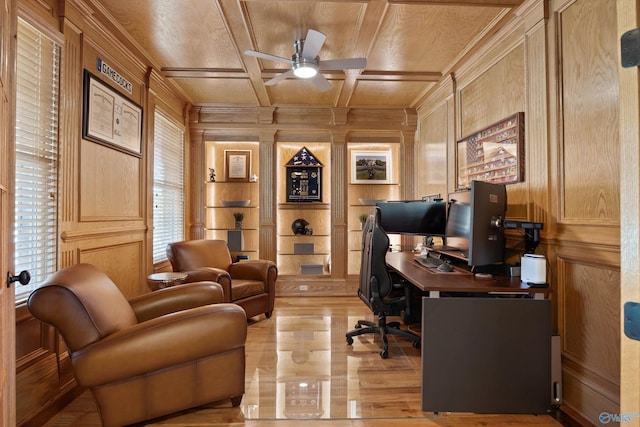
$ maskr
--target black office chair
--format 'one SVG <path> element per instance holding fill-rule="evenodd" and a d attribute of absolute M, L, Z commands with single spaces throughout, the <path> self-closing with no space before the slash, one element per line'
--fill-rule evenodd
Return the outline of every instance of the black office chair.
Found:
<path fill-rule="evenodd" d="M 386 322 L 386 315 L 403 315 L 408 318 L 409 302 L 409 289 L 407 284 L 400 280 L 394 280 L 387 268 L 385 258 L 389 248 L 389 239 L 386 233 L 380 226 L 381 213 L 380 208 L 376 207 L 371 211 L 363 228 L 360 279 L 358 294 L 360 298 L 378 317 L 377 323 L 365 320 L 359 320 L 352 331 L 346 333 L 346 340 L 349 345 L 353 344 L 353 337 L 359 335 L 370 333 L 380 334 L 382 345 L 380 356 L 384 359 L 388 358 L 388 345 L 387 334 L 397 335 L 413 340 L 413 348 L 420 348 L 420 336 L 411 332 L 401 329 L 398 322 Z"/>

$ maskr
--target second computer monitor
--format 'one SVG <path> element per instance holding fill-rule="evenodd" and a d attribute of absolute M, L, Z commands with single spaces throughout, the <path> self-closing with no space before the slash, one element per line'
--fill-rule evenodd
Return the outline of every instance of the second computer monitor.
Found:
<path fill-rule="evenodd" d="M 466 254 L 468 265 L 473 266 L 482 266 L 500 263 L 504 262 L 505 250 L 504 231 L 499 225 L 499 221 L 505 218 L 507 203 L 506 185 L 479 181 L 472 181 L 470 189 L 449 194 L 449 208 L 446 231 L 446 246 Z"/>
<path fill-rule="evenodd" d="M 388 234 L 398 234 L 428 236 L 444 236 L 446 224 L 446 202 L 431 202 L 416 200 L 409 201 L 399 201 L 379 202 L 375 205 L 381 209 L 381 226 Z"/>

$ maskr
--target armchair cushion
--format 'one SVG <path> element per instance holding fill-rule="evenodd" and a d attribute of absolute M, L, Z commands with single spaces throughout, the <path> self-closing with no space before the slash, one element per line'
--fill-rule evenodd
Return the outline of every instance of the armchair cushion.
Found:
<path fill-rule="evenodd" d="M 186 282 L 209 280 L 215 281 L 221 285 L 223 289 L 225 302 L 233 302 L 244 308 L 248 318 L 263 313 L 269 318 L 273 310 L 275 299 L 275 285 L 277 278 L 277 268 L 274 262 L 262 259 L 239 262 L 232 262 L 231 256 L 226 240 L 194 240 L 171 243 L 167 245 L 167 256 L 173 267 L 173 271 L 187 273 Z"/>
<path fill-rule="evenodd" d="M 72 357 L 74 372 L 79 383 L 84 386 L 91 387 L 139 376 L 180 365 L 215 354 L 222 353 L 243 347 L 246 339 L 246 320 L 243 313 L 234 304 L 220 304 L 198 307 L 193 309 L 176 312 L 140 323 L 111 335 L 74 353 Z M 240 317 L 243 323 L 237 322 Z"/>

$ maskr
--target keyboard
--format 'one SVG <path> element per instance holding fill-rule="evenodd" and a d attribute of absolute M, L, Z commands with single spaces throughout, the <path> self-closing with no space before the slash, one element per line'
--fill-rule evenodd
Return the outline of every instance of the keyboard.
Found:
<path fill-rule="evenodd" d="M 440 266 L 444 261 L 442 259 L 430 257 L 424 257 L 420 256 L 415 258 L 415 261 L 421 265 L 427 268 L 436 268 Z"/>

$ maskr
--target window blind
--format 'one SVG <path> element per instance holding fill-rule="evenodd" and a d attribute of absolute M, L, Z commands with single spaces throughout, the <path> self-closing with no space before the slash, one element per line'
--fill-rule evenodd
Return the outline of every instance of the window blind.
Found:
<path fill-rule="evenodd" d="M 157 110 L 154 117 L 154 161 L 153 214 L 153 262 L 157 263 L 166 260 L 166 244 L 184 239 L 184 129 L 167 118 Z"/>
<path fill-rule="evenodd" d="M 17 56 L 16 135 L 15 222 L 14 235 L 15 251 L 14 256 L 16 273 L 26 269 L 32 275 L 29 286 L 16 286 L 16 302 L 24 300 L 33 289 L 57 268 L 57 176 L 58 164 L 59 70 L 61 47 L 41 32 L 19 18 L 17 37 Z"/>

